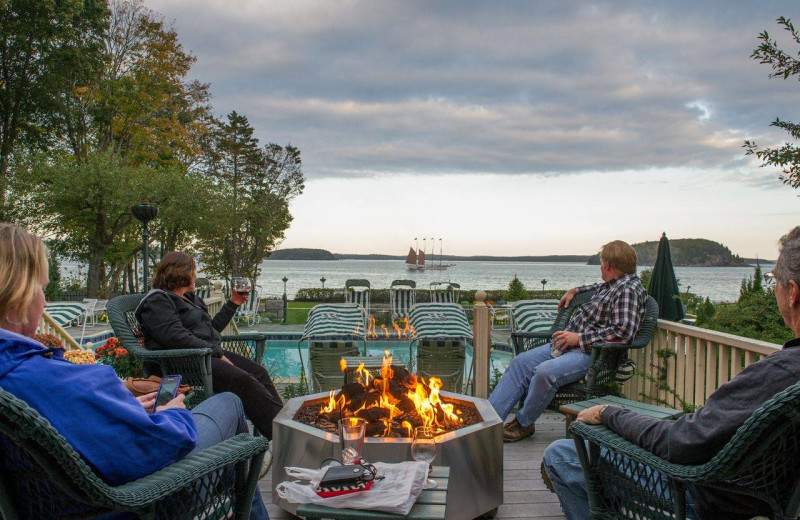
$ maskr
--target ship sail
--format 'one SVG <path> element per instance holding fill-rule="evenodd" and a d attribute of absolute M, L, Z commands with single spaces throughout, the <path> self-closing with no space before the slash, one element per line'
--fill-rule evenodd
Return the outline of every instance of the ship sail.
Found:
<path fill-rule="evenodd" d="M 422 249 L 418 252 L 417 259 L 417 263 L 420 267 L 425 265 L 425 253 Z"/>
<path fill-rule="evenodd" d="M 413 248 L 410 248 L 409 252 L 405 261 L 406 264 L 415 265 L 417 262 L 417 256 Z"/>

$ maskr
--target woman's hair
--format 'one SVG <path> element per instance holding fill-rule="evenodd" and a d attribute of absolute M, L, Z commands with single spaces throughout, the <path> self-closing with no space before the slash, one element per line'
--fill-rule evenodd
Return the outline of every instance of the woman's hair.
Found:
<path fill-rule="evenodd" d="M 42 280 L 47 277 L 48 271 L 47 248 L 41 239 L 22 228 L 9 223 L 0 223 L 0 318 L 6 318 L 11 311 L 18 311 L 24 323 L 27 318 L 25 311 L 31 304 Z"/>
<path fill-rule="evenodd" d="M 617 240 L 608 243 L 603 246 L 600 253 L 601 261 L 607 262 L 610 267 L 626 274 L 632 274 L 636 272 L 637 262 L 637 255 L 633 247 L 623 241 Z"/>
<path fill-rule="evenodd" d="M 190 255 L 182 252 L 173 251 L 166 254 L 159 263 L 156 268 L 156 272 L 152 282 L 153 287 L 165 290 L 172 290 L 188 286 L 192 283 L 192 275 L 196 267 L 195 259 Z"/>

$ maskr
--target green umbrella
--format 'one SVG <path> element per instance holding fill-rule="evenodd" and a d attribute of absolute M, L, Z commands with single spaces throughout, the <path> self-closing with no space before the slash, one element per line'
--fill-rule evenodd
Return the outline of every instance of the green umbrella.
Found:
<path fill-rule="evenodd" d="M 659 308 L 659 318 L 674 321 L 680 321 L 684 316 L 684 309 L 679 297 L 679 289 L 672 262 L 669 243 L 665 233 L 663 233 L 659 243 L 656 259 L 648 291 L 650 295 L 657 301 Z"/>

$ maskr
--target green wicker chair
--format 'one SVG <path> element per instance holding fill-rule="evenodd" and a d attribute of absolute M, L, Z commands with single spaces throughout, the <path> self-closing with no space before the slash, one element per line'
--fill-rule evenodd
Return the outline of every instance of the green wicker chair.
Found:
<path fill-rule="evenodd" d="M 576 422 L 571 427 L 587 484 L 590 508 L 593 519 L 685 519 L 685 491 L 688 486 L 701 485 L 733 493 L 759 498 L 771 507 L 773 520 L 796 519 L 800 513 L 800 382 L 775 395 L 750 416 L 726 445 L 705 464 L 690 466 L 670 463 L 620 437 L 605 427 Z M 589 441 L 588 453 L 584 440 Z"/>
<path fill-rule="evenodd" d="M 187 405 L 196 405 L 205 398 L 214 394 L 211 373 L 211 349 L 182 349 L 148 350 L 142 346 L 143 337 L 140 325 L 133 313 L 145 294 L 120 295 L 107 303 L 108 318 L 116 336 L 124 347 L 142 363 L 146 377 L 153 373 L 157 375 L 170 374 L 180 374 L 184 382 L 194 388 L 193 397 Z M 264 356 L 266 335 L 250 333 L 231 336 L 223 336 L 222 348 L 252 359 L 260 363 Z"/>
<path fill-rule="evenodd" d="M 244 520 L 248 519 L 258 474 L 268 445 L 267 439 L 242 434 L 186 458 L 143 478 L 118 486 L 111 486 L 105 483 L 59 433 L 47 421 L 25 403 L 0 388 L 0 516 L 6 520 L 84 519 L 112 513 L 128 512 L 142 519 L 184 520 L 230 518 Z"/>
<path fill-rule="evenodd" d="M 627 349 L 643 348 L 650 342 L 656 330 L 658 317 L 658 305 L 652 297 L 647 297 L 645 314 L 634 340 L 629 344 L 607 343 L 599 343 L 592 346 L 591 363 L 585 378 L 578 382 L 566 385 L 560 388 L 548 406 L 550 410 L 559 411 L 560 406 L 610 394 L 610 387 L 625 378 L 618 372 L 627 360 Z M 589 291 L 575 296 L 569 307 L 559 311 L 554 323 L 548 332 L 513 333 L 512 338 L 516 353 L 545 344 L 550 341 L 553 333 L 565 329 L 577 308 L 589 301 L 595 292 Z"/>

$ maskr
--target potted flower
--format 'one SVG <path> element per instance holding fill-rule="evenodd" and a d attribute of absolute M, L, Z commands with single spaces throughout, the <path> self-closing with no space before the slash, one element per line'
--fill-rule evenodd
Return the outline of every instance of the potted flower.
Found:
<path fill-rule="evenodd" d="M 118 338 L 112 337 L 107 340 L 105 344 L 95 349 L 95 358 L 100 363 L 112 366 L 120 379 L 125 379 L 133 377 L 141 377 L 142 369 L 138 361 L 125 348 L 121 347 Z"/>

